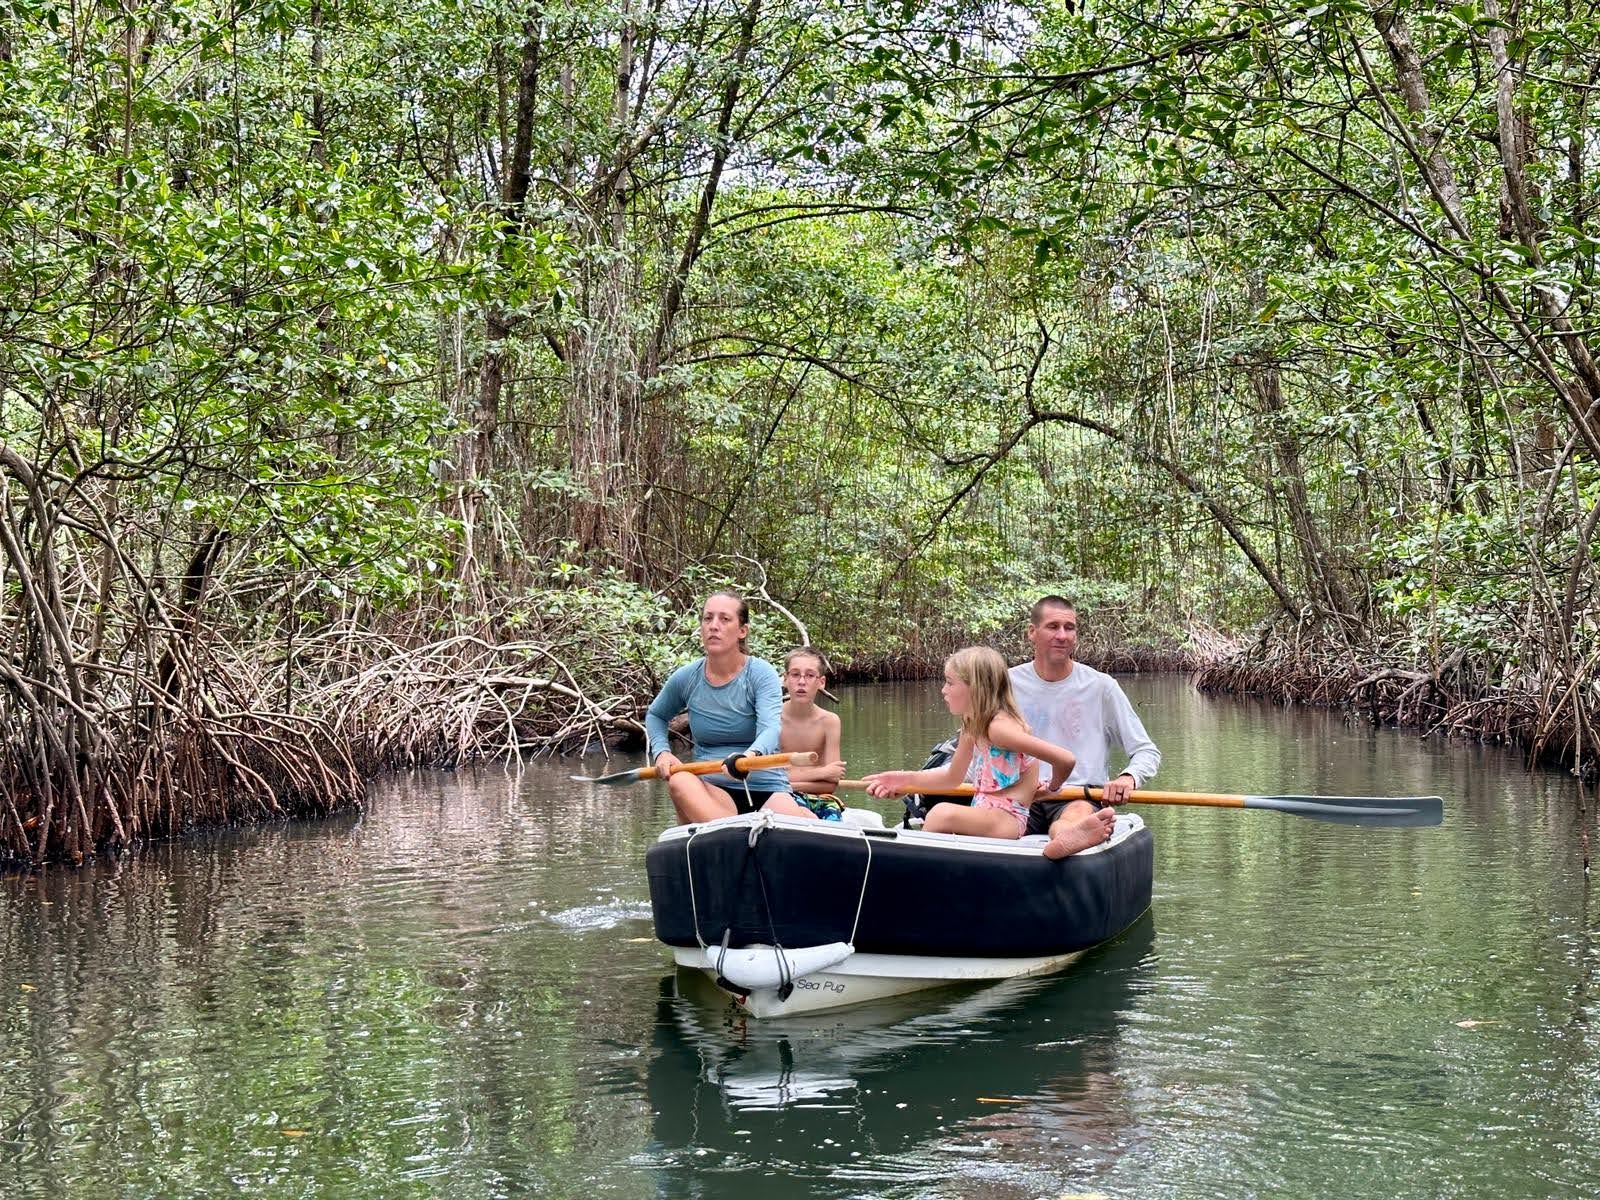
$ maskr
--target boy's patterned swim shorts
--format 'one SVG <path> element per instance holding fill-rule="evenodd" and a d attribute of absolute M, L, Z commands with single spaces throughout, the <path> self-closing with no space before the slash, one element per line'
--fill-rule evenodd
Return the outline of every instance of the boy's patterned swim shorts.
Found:
<path fill-rule="evenodd" d="M 835 796 L 817 796 L 794 793 L 796 800 L 815 814 L 821 820 L 842 821 L 843 805 Z"/>

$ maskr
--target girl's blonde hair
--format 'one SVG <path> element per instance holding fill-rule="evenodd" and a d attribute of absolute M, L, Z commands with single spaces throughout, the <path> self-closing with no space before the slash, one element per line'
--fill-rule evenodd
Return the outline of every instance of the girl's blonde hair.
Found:
<path fill-rule="evenodd" d="M 945 667 L 955 678 L 969 687 L 969 712 L 962 717 L 961 731 L 977 739 L 987 740 L 989 727 L 995 717 L 1003 712 L 1014 718 L 1026 728 L 1026 723 L 1017 707 L 1005 659 L 996 651 L 987 647 L 969 647 L 958 651 L 947 659 Z"/>

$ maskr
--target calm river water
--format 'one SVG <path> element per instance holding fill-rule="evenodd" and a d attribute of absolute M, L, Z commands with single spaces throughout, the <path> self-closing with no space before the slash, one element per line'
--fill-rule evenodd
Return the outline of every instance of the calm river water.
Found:
<path fill-rule="evenodd" d="M 1126 681 L 1165 757 L 1159 784 L 1189 790 L 1443 794 L 1447 820 L 1434 830 L 1364 830 L 1268 813 L 1144 807 L 1158 847 L 1154 909 L 1133 931 L 1053 978 L 935 993 L 830 1017 L 748 1024 L 685 989 L 652 939 L 642 854 L 671 814 L 663 788 L 602 789 L 566 781 L 577 762 L 406 776 L 379 785 L 364 816 L 191 839 L 104 867 L 0 879 L 0 1196 L 665 1197 L 1588 1197 L 1600 1192 L 1600 910 L 1580 870 L 1576 783 L 1555 772 L 1529 776 L 1505 753 L 1350 725 L 1336 715 L 1200 697 L 1178 676 Z M 852 773 L 919 762 L 949 725 L 932 684 L 849 690 L 841 706 Z M 959 896 L 907 896 L 907 919 L 933 920 Z"/>

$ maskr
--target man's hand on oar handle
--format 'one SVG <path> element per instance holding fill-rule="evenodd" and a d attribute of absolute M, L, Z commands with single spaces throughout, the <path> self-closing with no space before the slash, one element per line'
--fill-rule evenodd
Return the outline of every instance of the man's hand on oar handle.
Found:
<path fill-rule="evenodd" d="M 673 770 L 683 765 L 679 759 L 670 751 L 663 751 L 656 759 L 653 765 L 656 773 L 655 778 L 665 780 L 672 774 Z"/>
<path fill-rule="evenodd" d="M 1137 786 L 1135 778 L 1130 774 L 1126 772 L 1104 784 L 1101 790 L 1101 799 L 1107 806 L 1120 806 L 1127 803 L 1131 794 Z"/>

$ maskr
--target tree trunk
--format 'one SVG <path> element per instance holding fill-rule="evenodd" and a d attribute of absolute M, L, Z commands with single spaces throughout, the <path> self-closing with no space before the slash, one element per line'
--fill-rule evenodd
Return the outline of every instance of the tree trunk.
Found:
<path fill-rule="evenodd" d="M 1573 376 L 1563 375 L 1542 333 L 1534 328 L 1522 310 L 1493 278 L 1485 280 L 1488 292 L 1509 317 L 1541 373 L 1550 382 L 1590 457 L 1600 457 L 1600 414 L 1596 410 L 1596 397 L 1600 397 L 1600 373 L 1583 336 L 1566 315 L 1571 299 L 1550 287 L 1536 288 L 1540 311 L 1573 368 Z M 1398 11 L 1385 7 L 1373 10 L 1373 22 L 1389 51 L 1397 86 L 1417 127 L 1400 129 L 1400 138 L 1415 159 L 1431 191 L 1448 218 L 1455 238 L 1465 241 L 1470 234 L 1452 170 L 1440 147 L 1440 135 L 1428 124 L 1429 96 L 1421 63 Z M 1497 141 L 1501 158 L 1504 207 L 1509 219 L 1507 232 L 1520 241 L 1535 266 L 1543 265 L 1539 242 L 1541 230 L 1528 199 L 1526 122 L 1515 106 L 1515 76 L 1509 57 L 1509 34 L 1500 20 L 1499 0 L 1486 0 L 1484 13 L 1492 20 L 1486 34 L 1496 78 Z"/>
<path fill-rule="evenodd" d="M 1311 511 L 1298 444 L 1282 423 L 1286 413 L 1278 367 L 1268 358 L 1259 357 L 1248 370 L 1251 385 L 1257 396 L 1267 425 L 1277 467 L 1276 483 L 1288 507 L 1291 522 L 1299 547 L 1304 578 L 1321 596 L 1320 608 L 1347 622 L 1359 623 L 1360 618 L 1354 608 L 1335 561 Z"/>
<path fill-rule="evenodd" d="M 608 216 L 609 252 L 591 268 L 587 310 L 589 333 L 569 343 L 572 388 L 568 410 L 572 476 L 586 494 L 572 507 L 571 534 L 582 550 L 614 559 L 638 579 L 648 576 L 648 562 L 642 525 L 645 502 L 658 479 L 672 431 L 663 400 L 646 399 L 665 365 L 695 265 L 702 255 L 726 164 L 733 149 L 735 119 L 761 11 L 761 0 L 752 0 L 741 16 L 719 97 L 706 177 L 675 267 L 662 288 L 660 304 L 641 349 L 624 319 L 638 307 L 633 272 L 626 254 L 626 172 L 611 164 L 601 173 L 596 208 Z M 630 20 L 619 40 L 613 135 L 620 156 L 628 154 L 639 105 L 630 104 L 636 31 Z"/>
<path fill-rule="evenodd" d="M 1510 61 L 1507 30 L 1501 22 L 1498 0 L 1485 0 L 1484 14 L 1493 21 L 1486 34 L 1495 71 L 1497 127 L 1505 200 L 1515 234 L 1536 268 L 1545 264 L 1539 243 L 1543 228 L 1532 210 L 1528 172 L 1528 116 L 1516 107 L 1516 74 Z M 1600 389 L 1600 372 L 1584 337 L 1568 317 L 1572 297 L 1552 286 L 1535 287 L 1541 310 L 1567 356 L 1576 377 L 1562 381 L 1557 391 L 1591 455 L 1600 457 L 1600 413 L 1596 412 Z"/>
<path fill-rule="evenodd" d="M 484 545 L 478 535 L 486 482 L 495 470 L 509 349 L 507 344 L 515 326 L 502 306 L 490 302 L 484 313 L 484 350 L 479 363 L 476 395 L 470 424 L 458 447 L 461 486 L 460 509 L 465 543 L 462 566 L 469 604 L 482 607 L 481 556 L 488 553 L 493 571 L 500 557 L 495 547 Z M 541 14 L 535 10 L 524 22 L 514 113 L 514 138 L 509 162 L 503 164 L 503 188 L 500 207 L 502 234 L 499 264 L 502 271 L 513 269 L 512 248 L 524 232 L 526 200 L 531 178 L 531 153 L 541 58 Z"/>
<path fill-rule="evenodd" d="M 608 558 L 632 570 L 640 567 L 635 491 L 629 469 L 648 460 L 639 444 L 640 379 L 628 317 L 634 308 L 633 270 L 627 244 L 628 192 L 624 173 L 605 164 L 600 173 L 601 186 L 595 194 L 600 253 L 590 255 L 585 267 L 586 330 L 568 345 L 571 380 L 567 409 L 571 473 L 580 493 L 570 512 L 570 535 L 582 553 Z M 625 3 L 618 40 L 613 100 L 613 144 L 621 157 L 630 141 L 636 30 L 630 5 Z"/>

